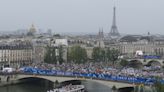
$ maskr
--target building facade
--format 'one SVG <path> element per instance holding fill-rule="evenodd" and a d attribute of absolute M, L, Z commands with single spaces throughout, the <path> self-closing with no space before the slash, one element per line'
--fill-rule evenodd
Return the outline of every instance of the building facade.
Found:
<path fill-rule="evenodd" d="M 153 37 L 147 36 L 136 37 L 134 36 L 125 36 L 127 37 L 123 37 L 122 40 L 121 38 L 119 44 L 118 42 L 119 49 L 122 55 L 124 55 L 129 58 L 133 58 L 136 57 L 137 51 L 142 51 L 143 53 L 143 55 L 156 55 L 161 56 L 162 59 L 164 55 L 164 40 L 162 39 L 154 39 Z"/>
<path fill-rule="evenodd" d="M 0 61 L 1 65 L 17 66 L 18 66 L 28 63 L 32 62 L 33 57 L 32 56 L 32 51 L 33 49 L 31 44 L 27 43 L 11 44 L 7 43 L 9 44 L 0 44 Z"/>

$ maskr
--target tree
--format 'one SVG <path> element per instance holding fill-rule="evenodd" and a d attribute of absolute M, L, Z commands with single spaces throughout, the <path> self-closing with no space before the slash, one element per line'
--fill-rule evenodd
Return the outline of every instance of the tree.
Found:
<path fill-rule="evenodd" d="M 100 57 L 103 62 L 104 61 L 106 60 L 106 53 L 104 49 L 101 49 L 100 54 L 101 52 Z"/>
<path fill-rule="evenodd" d="M 50 48 L 48 45 L 46 48 L 46 53 L 44 57 L 44 62 L 49 63 L 50 63 L 51 59 L 50 61 L 51 57 L 51 53 Z"/>
<path fill-rule="evenodd" d="M 106 53 L 106 57 L 108 61 L 112 61 L 113 66 L 114 65 L 116 60 L 117 60 L 119 55 L 119 51 L 118 50 L 113 48 L 113 49 L 108 48 Z"/>
<path fill-rule="evenodd" d="M 92 57 L 94 60 L 95 61 L 99 61 L 99 56 L 100 50 L 99 52 L 100 48 L 96 47 L 94 49 L 93 47 Z"/>
<path fill-rule="evenodd" d="M 58 60 L 60 64 L 63 62 L 64 62 L 63 55 L 63 51 L 64 53 L 63 48 L 62 46 L 57 47 L 53 47 L 47 46 L 46 49 L 46 53 L 44 59 L 44 60 L 46 63 L 57 64 Z"/>
<path fill-rule="evenodd" d="M 57 63 L 56 54 L 56 48 L 48 46 L 46 48 L 46 53 L 44 57 L 44 62 L 54 64 L 55 63 L 56 64 Z"/>
<path fill-rule="evenodd" d="M 124 67 L 128 65 L 129 63 L 127 60 L 123 59 L 121 59 L 120 64 L 120 65 Z"/>
<path fill-rule="evenodd" d="M 95 59 L 93 60 L 97 62 L 101 61 L 105 61 L 105 57 L 106 59 L 105 54 L 105 50 L 103 50 L 103 49 L 99 47 L 95 47 L 94 49 L 93 47 L 92 58 Z"/>
<path fill-rule="evenodd" d="M 115 85 L 113 85 L 111 89 L 112 89 L 112 92 L 117 92 L 117 89 Z"/>
<path fill-rule="evenodd" d="M 64 53 L 63 48 L 64 47 L 60 46 L 58 47 L 59 53 L 59 58 L 58 59 L 60 64 L 64 62 L 63 55 L 63 51 Z"/>
<path fill-rule="evenodd" d="M 78 45 L 71 47 L 68 51 L 68 60 L 72 61 L 76 63 L 83 63 L 87 60 L 87 56 L 86 49 L 81 47 Z"/>
<path fill-rule="evenodd" d="M 53 37 L 58 37 L 58 38 L 62 36 L 59 34 L 54 34 Z"/>
<path fill-rule="evenodd" d="M 106 53 L 106 57 L 107 61 L 111 60 L 112 57 L 110 48 L 107 48 Z"/>

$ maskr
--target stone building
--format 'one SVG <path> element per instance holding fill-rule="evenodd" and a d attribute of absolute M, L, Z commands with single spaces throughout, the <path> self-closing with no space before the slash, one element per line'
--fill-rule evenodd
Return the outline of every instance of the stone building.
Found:
<path fill-rule="evenodd" d="M 130 35 L 122 37 L 117 45 L 119 46 L 119 49 L 122 54 L 123 55 L 124 55 L 130 58 L 134 58 L 136 54 L 136 51 L 142 51 L 144 55 L 158 55 L 162 57 L 163 57 L 164 53 L 164 39 L 154 38 L 156 37 L 150 36 L 141 36 L 133 35 Z"/>
<path fill-rule="evenodd" d="M 19 42 L 15 43 L 12 43 L 0 44 L 0 61 L 1 65 L 7 65 L 14 66 L 18 66 L 23 64 L 32 62 L 32 49 L 33 49 L 31 44 L 28 42 L 22 42 L 18 43 Z"/>
<path fill-rule="evenodd" d="M 42 38 L 37 38 L 39 39 L 34 39 L 32 40 L 33 48 L 33 58 L 34 62 L 38 63 L 43 62 L 44 62 L 44 57 L 46 53 L 46 49 L 47 45 L 50 45 L 50 39 Z"/>

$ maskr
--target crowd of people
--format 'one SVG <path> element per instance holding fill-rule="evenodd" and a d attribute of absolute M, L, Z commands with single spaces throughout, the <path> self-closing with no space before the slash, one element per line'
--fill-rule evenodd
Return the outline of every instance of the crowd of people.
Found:
<path fill-rule="evenodd" d="M 68 62 L 70 63 L 56 64 L 39 63 L 33 63 L 26 66 L 29 67 L 33 67 L 39 69 L 55 70 L 57 71 L 70 72 L 87 73 L 87 74 L 92 73 L 101 74 L 105 74 L 117 76 L 121 75 L 122 76 L 126 76 L 143 77 L 159 77 L 164 78 L 164 73 L 162 69 L 163 68 L 158 67 L 158 71 L 157 69 L 155 70 L 151 70 L 155 68 L 149 69 L 151 68 L 150 66 L 148 70 L 147 67 L 141 68 L 139 69 L 127 67 L 121 68 L 117 67 L 113 67 L 112 64 L 103 62 L 98 62 L 92 63 L 94 62 L 90 62 L 83 64 L 76 64 L 72 62 Z"/>
<path fill-rule="evenodd" d="M 164 72 L 162 67 L 158 66 L 150 67 L 136 68 L 128 67 L 124 67 L 120 68 L 119 66 L 113 66 L 111 63 L 107 62 L 89 62 L 81 64 L 77 64 L 72 62 L 68 62 L 68 63 L 57 64 L 39 63 L 31 63 L 26 65 L 19 69 L 15 71 L 19 73 L 21 72 L 26 73 L 38 74 L 55 75 L 70 76 L 95 78 L 109 80 L 117 81 L 132 82 L 141 83 L 149 81 L 150 82 L 147 84 L 155 83 L 151 81 L 154 81 L 156 77 L 161 78 L 161 79 L 164 84 Z M 5 68 L 0 72 L 7 72 L 5 71 L 11 72 L 12 69 Z M 28 69 L 25 69 L 26 68 Z M 150 79 L 152 80 L 149 80 Z"/>

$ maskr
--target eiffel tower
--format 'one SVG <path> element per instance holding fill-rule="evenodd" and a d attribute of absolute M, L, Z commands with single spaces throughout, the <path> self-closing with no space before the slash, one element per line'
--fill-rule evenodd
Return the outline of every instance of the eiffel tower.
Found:
<path fill-rule="evenodd" d="M 117 28 L 116 23 L 116 7 L 114 5 L 113 12 L 113 20 L 110 33 L 109 34 L 110 37 L 112 38 L 116 38 L 120 37 L 120 35 Z"/>

